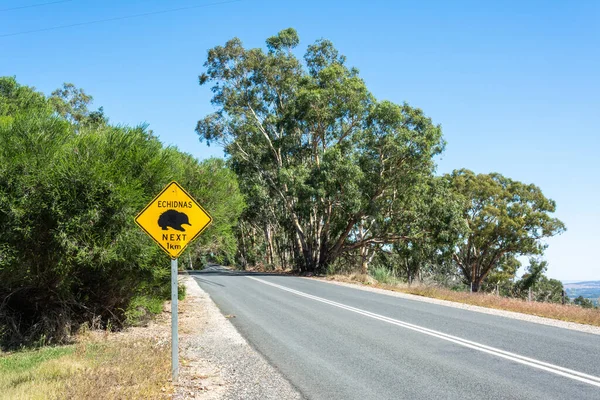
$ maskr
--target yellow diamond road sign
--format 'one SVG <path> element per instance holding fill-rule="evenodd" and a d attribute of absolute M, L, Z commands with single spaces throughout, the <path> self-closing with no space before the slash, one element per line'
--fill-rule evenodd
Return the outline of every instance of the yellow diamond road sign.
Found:
<path fill-rule="evenodd" d="M 212 220 L 210 216 L 177 182 L 173 181 L 162 190 L 135 218 L 135 222 L 165 251 L 174 259 L 180 255 L 189 243 L 208 227 Z"/>

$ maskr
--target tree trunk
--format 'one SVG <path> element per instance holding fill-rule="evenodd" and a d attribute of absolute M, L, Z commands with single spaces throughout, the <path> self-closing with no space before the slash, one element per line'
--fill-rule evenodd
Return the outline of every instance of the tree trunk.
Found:
<path fill-rule="evenodd" d="M 471 284 L 472 284 L 472 292 L 475 293 L 479 291 L 480 289 L 482 278 L 477 278 L 473 280 Z"/>
<path fill-rule="evenodd" d="M 367 259 L 364 255 L 362 258 L 361 265 L 361 274 L 365 275 L 368 274 L 368 264 Z"/>
<path fill-rule="evenodd" d="M 247 268 L 247 251 L 245 238 L 246 234 L 244 231 L 244 224 L 240 224 L 240 239 L 241 245 L 240 247 L 241 263 L 244 270 Z"/>
<path fill-rule="evenodd" d="M 269 264 L 273 265 L 274 263 L 274 258 L 273 243 L 271 231 L 269 224 L 265 224 L 265 228 L 264 228 L 266 240 L 267 242 L 267 264 Z"/>

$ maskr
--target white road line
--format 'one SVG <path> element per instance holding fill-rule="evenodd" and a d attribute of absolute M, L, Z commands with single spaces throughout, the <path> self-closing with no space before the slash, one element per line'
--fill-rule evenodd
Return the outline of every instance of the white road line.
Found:
<path fill-rule="evenodd" d="M 444 340 L 469 348 L 502 358 L 525 365 L 598 387 L 600 387 L 600 377 L 587 374 L 534 359 L 461 338 L 423 327 L 374 313 L 329 300 L 257 278 L 248 276 L 248 278 L 279 289 L 307 298 L 366 316 L 378 320 L 418 332 Z"/>

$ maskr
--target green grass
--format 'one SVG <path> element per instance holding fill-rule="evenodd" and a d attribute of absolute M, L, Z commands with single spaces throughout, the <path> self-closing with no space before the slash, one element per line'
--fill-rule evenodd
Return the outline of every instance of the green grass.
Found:
<path fill-rule="evenodd" d="M 382 266 L 373 268 L 370 272 L 370 275 L 378 282 L 382 284 L 394 285 L 394 284 L 398 283 L 398 280 L 394 273 L 388 269 Z"/>
<path fill-rule="evenodd" d="M 51 347 L 43 348 L 31 351 L 26 350 L 8 354 L 0 357 L 0 376 L 10 372 L 14 372 L 17 373 L 34 368 L 46 361 L 59 358 L 63 356 L 72 354 L 75 350 L 75 346 L 65 346 L 61 347 Z"/>
<path fill-rule="evenodd" d="M 63 361 L 75 354 L 75 345 L 59 347 L 50 347 L 33 350 L 25 350 L 0 356 L 0 399 L 45 399 L 58 396 L 61 386 L 61 382 L 77 370 L 78 366 L 71 361 Z"/>
<path fill-rule="evenodd" d="M 163 310 L 165 300 L 170 300 L 170 293 L 158 293 L 142 295 L 139 295 L 133 298 L 128 307 L 125 313 L 126 321 L 126 325 L 133 326 L 137 326 L 142 325 L 149 321 L 154 316 L 160 314 Z M 185 286 L 180 284 L 178 287 L 178 300 L 183 301 L 186 295 L 186 290 Z"/>
<path fill-rule="evenodd" d="M 186 293 L 186 289 L 185 285 L 179 284 L 178 289 L 178 300 L 182 301 L 183 300 L 185 299 Z"/>
<path fill-rule="evenodd" d="M 97 335 L 74 345 L 58 347 L 49 347 L 33 350 L 24 350 L 12 353 L 0 353 L 0 400 L 27 400 L 72 398 L 77 399 L 161 399 L 170 397 L 173 387 L 169 384 L 170 370 L 169 346 L 157 345 L 154 340 L 125 338 L 109 340 L 107 335 Z"/>

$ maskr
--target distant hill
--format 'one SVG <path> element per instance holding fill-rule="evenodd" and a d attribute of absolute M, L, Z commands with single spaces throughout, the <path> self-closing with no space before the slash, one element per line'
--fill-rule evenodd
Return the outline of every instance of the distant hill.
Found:
<path fill-rule="evenodd" d="M 580 282 L 564 282 L 563 285 L 568 296 L 572 299 L 581 296 L 585 298 L 589 298 L 595 302 L 600 298 L 600 281 L 582 281 Z"/>

